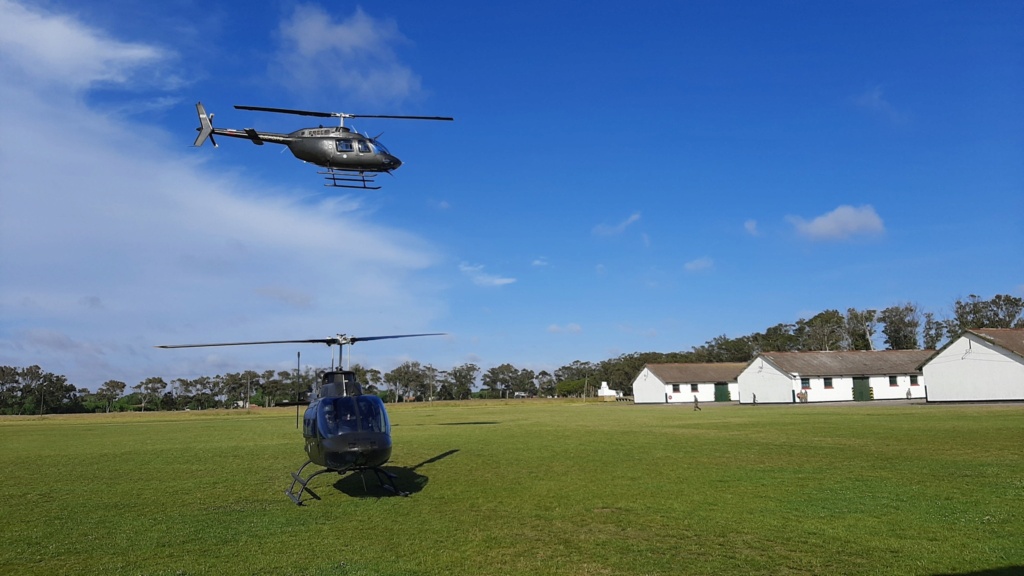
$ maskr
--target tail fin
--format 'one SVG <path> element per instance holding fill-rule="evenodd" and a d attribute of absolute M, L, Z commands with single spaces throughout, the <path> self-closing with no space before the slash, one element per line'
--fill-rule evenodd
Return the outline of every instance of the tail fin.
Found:
<path fill-rule="evenodd" d="M 201 146 L 209 137 L 215 148 L 217 145 L 212 136 L 213 131 L 212 120 L 212 114 L 208 115 L 200 102 L 196 106 L 200 122 L 199 133 L 194 143 L 196 147 Z"/>

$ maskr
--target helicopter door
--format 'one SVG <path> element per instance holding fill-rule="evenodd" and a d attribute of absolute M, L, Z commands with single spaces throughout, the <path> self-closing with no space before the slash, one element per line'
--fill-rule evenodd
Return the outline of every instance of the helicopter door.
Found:
<path fill-rule="evenodd" d="M 358 143 L 358 148 L 360 153 L 373 153 L 367 141 L 361 139 Z"/>

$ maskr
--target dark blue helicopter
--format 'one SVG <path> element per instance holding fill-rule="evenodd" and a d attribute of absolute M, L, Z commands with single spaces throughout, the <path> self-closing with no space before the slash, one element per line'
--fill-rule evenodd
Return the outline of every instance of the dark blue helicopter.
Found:
<path fill-rule="evenodd" d="M 301 506 L 304 492 L 316 499 L 321 498 L 307 486 L 313 478 L 325 473 L 334 472 L 343 475 L 350 472 L 372 471 L 382 487 L 398 495 L 407 495 L 394 484 L 395 476 L 381 467 L 389 461 L 392 451 L 391 426 L 384 403 L 375 395 L 364 394 L 354 372 L 334 369 L 323 373 L 319 385 L 311 391 L 309 405 L 304 414 L 302 428 L 308 460 L 292 475 L 293 481 L 285 493 L 297 504 Z M 358 337 L 341 334 L 334 337 L 318 339 L 266 341 L 204 344 L 160 345 L 158 349 L 300 343 L 318 343 L 341 347 L 363 341 L 442 335 L 442 333 Z M 301 473 L 311 464 L 323 467 L 304 478 Z"/>

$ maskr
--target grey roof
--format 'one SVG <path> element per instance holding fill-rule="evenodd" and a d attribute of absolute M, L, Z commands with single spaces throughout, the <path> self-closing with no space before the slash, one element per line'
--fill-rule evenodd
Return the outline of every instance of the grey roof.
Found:
<path fill-rule="evenodd" d="M 677 383 L 715 383 L 720 382 L 735 383 L 739 374 L 746 367 L 748 363 L 734 362 L 724 362 L 722 363 L 679 363 L 647 364 L 645 367 L 666 384 Z"/>
<path fill-rule="evenodd" d="M 956 338 L 952 339 L 941 348 L 922 361 L 919 368 L 944 351 L 956 341 L 967 333 L 970 333 L 992 344 L 1000 347 L 1012 353 L 1024 358 L 1024 329 L 981 328 L 979 329 L 969 329 Z"/>
<path fill-rule="evenodd" d="M 967 331 L 985 340 L 1020 356 L 1024 357 L 1024 329 L 1011 329 L 984 328 L 980 329 L 972 329 Z"/>
<path fill-rule="evenodd" d="M 802 376 L 858 376 L 920 374 L 920 366 L 935 350 L 887 350 L 883 351 L 825 351 L 803 352 L 763 352 L 759 357 L 768 361 L 784 372 Z"/>

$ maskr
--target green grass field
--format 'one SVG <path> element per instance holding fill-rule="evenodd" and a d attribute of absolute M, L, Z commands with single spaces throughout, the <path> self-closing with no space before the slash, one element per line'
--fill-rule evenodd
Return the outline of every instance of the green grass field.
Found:
<path fill-rule="evenodd" d="M 686 407 L 534 401 L 469 403 L 401 405 L 391 410 L 395 451 L 389 466 L 411 497 L 387 496 L 371 478 L 320 476 L 311 485 L 323 499 L 298 508 L 284 494 L 290 475 L 305 459 L 293 409 L 4 418 L 0 418 L 0 574 L 305 574 L 312 575 L 541 574 L 574 575 L 637 574 L 1013 574 L 1024 570 L 1024 405 L 889 405 L 881 404 L 757 406 L 707 405 L 698 414 Z"/>

